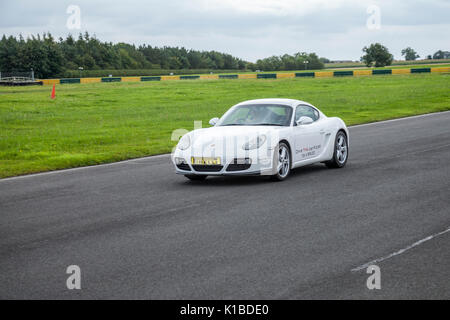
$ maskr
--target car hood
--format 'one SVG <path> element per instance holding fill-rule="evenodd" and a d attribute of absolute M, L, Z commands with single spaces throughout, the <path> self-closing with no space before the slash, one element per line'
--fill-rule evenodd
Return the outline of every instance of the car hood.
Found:
<path fill-rule="evenodd" d="M 267 139 L 266 145 L 268 146 L 272 144 L 272 140 L 278 142 L 278 131 L 284 127 L 274 126 L 218 126 L 209 128 L 199 129 L 190 132 L 190 136 L 193 149 L 198 150 L 207 151 L 208 149 L 212 149 L 221 150 L 219 149 L 242 148 L 243 144 L 252 140 L 261 135 L 265 135 Z"/>

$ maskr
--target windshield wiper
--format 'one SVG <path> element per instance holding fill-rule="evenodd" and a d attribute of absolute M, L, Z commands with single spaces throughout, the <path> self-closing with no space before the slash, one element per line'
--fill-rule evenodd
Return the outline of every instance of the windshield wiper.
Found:
<path fill-rule="evenodd" d="M 281 124 L 267 123 L 258 123 L 256 124 L 250 124 L 253 126 L 285 126 Z"/>
<path fill-rule="evenodd" d="M 233 124 L 229 124 L 219 125 L 222 126 L 285 126 L 281 124 L 268 123 L 264 123 L 250 124 L 235 124 L 231 123 Z"/>

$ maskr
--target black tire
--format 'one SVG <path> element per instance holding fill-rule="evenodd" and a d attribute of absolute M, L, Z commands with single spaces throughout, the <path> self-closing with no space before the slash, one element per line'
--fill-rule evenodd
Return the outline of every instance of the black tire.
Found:
<path fill-rule="evenodd" d="M 328 168 L 341 168 L 345 166 L 347 162 L 349 152 L 348 143 L 347 137 L 344 131 L 338 131 L 335 138 L 334 148 L 333 153 L 333 157 L 330 161 L 326 161 L 325 164 Z M 345 149 L 345 155 L 344 152 L 344 147 Z"/>
<path fill-rule="evenodd" d="M 207 175 L 198 175 L 189 174 L 185 175 L 185 177 L 192 181 L 204 181 L 207 177 Z"/>
<path fill-rule="evenodd" d="M 277 147 L 277 152 L 274 153 L 274 170 L 275 174 L 271 176 L 271 180 L 274 181 L 282 181 L 286 179 L 289 175 L 291 170 L 292 163 L 291 158 L 291 154 L 289 146 L 285 143 L 284 142 L 280 142 Z M 284 149 L 288 158 L 287 157 L 286 167 L 285 165 L 284 169 L 277 170 L 278 165 L 280 157 L 280 153 Z"/>

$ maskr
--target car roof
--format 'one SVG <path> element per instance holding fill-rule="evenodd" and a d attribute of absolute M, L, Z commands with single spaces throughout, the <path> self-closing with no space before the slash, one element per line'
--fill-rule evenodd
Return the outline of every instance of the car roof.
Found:
<path fill-rule="evenodd" d="M 260 105 L 267 104 L 274 104 L 287 105 L 293 107 L 297 106 L 299 104 L 305 104 L 309 105 L 311 104 L 300 100 L 293 99 L 275 98 L 268 98 L 266 99 L 256 99 L 252 100 L 244 101 L 238 104 L 239 105 L 254 104 L 262 104 Z"/>

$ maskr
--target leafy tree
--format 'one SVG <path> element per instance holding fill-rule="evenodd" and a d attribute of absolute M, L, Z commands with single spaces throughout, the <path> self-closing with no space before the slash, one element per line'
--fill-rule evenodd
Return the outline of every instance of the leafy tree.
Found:
<path fill-rule="evenodd" d="M 361 57 L 361 61 L 362 61 L 369 67 L 373 66 L 378 67 L 383 67 L 391 64 L 393 60 L 393 56 L 386 47 L 379 43 L 375 43 L 366 48 L 366 46 L 361 50 L 366 54 Z"/>
<path fill-rule="evenodd" d="M 401 51 L 402 56 L 405 56 L 405 60 L 408 61 L 416 60 L 416 59 L 420 57 L 416 52 L 415 50 L 410 47 L 407 47 Z"/>

